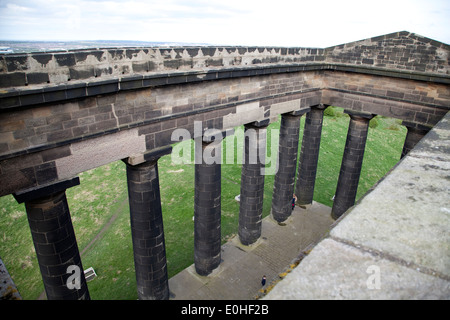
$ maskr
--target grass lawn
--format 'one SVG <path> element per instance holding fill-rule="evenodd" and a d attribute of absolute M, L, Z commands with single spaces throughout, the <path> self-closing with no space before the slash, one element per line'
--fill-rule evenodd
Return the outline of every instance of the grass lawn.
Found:
<path fill-rule="evenodd" d="M 127 196 L 125 164 L 119 161 L 80 174 L 81 185 L 67 190 L 67 196 L 84 268 L 93 267 L 99 277 L 88 283 L 91 299 L 137 299 Z M 193 263 L 194 209 L 194 164 L 173 164 L 169 154 L 158 161 L 169 276 L 173 276 Z M 11 195 L 0 198 L 0 254 L 24 299 L 36 299 L 44 290 L 23 204 L 17 204 L 13 197 Z M 369 131 L 358 194 L 358 199 L 393 167 L 399 160 L 407 128 L 402 127 L 397 120 L 377 117 Z M 334 108 L 331 116 L 324 117 L 324 121 L 314 199 L 326 205 L 331 206 L 336 187 L 345 144 L 349 119 L 339 108 Z M 238 225 L 239 203 L 233 199 L 240 193 L 241 164 L 222 164 L 222 238 L 224 243 L 237 233 Z M 263 216 L 270 214 L 274 176 L 269 175 L 265 177 L 265 194 Z M 279 121 L 268 126 L 268 154 L 277 147 L 278 140 L 271 141 L 270 129 L 279 128 Z M 302 117 L 300 143 L 302 137 L 305 117 Z M 229 136 L 225 142 L 231 143 Z"/>

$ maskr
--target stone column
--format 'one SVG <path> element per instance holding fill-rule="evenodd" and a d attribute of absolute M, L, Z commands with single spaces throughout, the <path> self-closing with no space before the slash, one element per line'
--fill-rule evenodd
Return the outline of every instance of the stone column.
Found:
<path fill-rule="evenodd" d="M 401 156 L 402 159 L 409 151 L 413 149 L 416 144 L 428 133 L 431 128 L 420 124 L 406 121 L 401 122 L 407 129 L 407 133 L 404 144 Z"/>
<path fill-rule="evenodd" d="M 65 192 L 66 189 L 79 184 L 79 177 L 46 186 L 35 188 L 14 194 L 14 196 L 19 203 L 25 202 L 26 211 L 34 245 L 46 293 L 48 300 L 86 300 L 90 299 L 75 235 Z"/>
<path fill-rule="evenodd" d="M 319 155 L 324 109 L 327 107 L 323 105 L 319 105 L 311 107 L 311 111 L 306 115 L 306 118 L 300 156 L 295 193 L 297 197 L 297 204 L 304 207 L 312 204 L 313 200 L 315 182 Z"/>
<path fill-rule="evenodd" d="M 242 244 L 249 245 L 257 241 L 261 235 L 261 230 L 264 188 L 264 175 L 261 173 L 264 167 L 266 148 L 266 128 L 269 123 L 269 119 L 264 120 L 245 125 L 245 130 L 244 163 L 242 167 L 241 180 L 239 223 L 238 235 Z"/>
<path fill-rule="evenodd" d="M 159 181 L 157 161 L 162 155 L 170 154 L 172 147 L 167 147 L 146 153 L 137 157 L 129 158 L 125 159 L 127 174 L 127 180 L 129 200 L 131 228 L 135 268 L 138 296 L 139 300 L 158 300 L 169 299 L 168 277 L 163 222 L 160 195 Z"/>
<path fill-rule="evenodd" d="M 300 122 L 301 115 L 302 115 L 310 110 L 309 108 L 289 113 L 283 114 L 282 113 L 280 129 L 278 160 L 278 170 L 275 176 L 272 203 L 272 217 L 278 222 L 283 222 L 292 214 L 292 202 L 294 190 L 294 186 L 297 163 L 297 157 L 299 140 Z"/>
<path fill-rule="evenodd" d="M 349 208 L 354 205 L 356 197 L 357 191 L 363 159 L 369 124 L 369 122 L 373 115 L 368 113 L 349 111 L 344 111 L 350 115 L 350 121 L 345 148 L 340 171 L 334 202 L 331 215 L 335 219 L 339 218 Z"/>
<path fill-rule="evenodd" d="M 220 144 L 213 143 L 214 139 L 205 135 L 195 140 L 197 150 L 201 150 L 202 157 L 198 156 L 196 150 L 195 176 L 194 220 L 194 262 L 196 271 L 199 275 L 206 276 L 219 266 L 221 258 L 221 162 L 220 164 L 221 155 Z M 212 155 L 214 159 L 208 157 Z"/>

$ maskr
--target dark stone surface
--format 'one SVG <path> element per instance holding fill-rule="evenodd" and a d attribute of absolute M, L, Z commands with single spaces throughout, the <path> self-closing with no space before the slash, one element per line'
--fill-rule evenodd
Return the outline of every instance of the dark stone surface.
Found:
<path fill-rule="evenodd" d="M 372 115 L 346 112 L 350 114 L 350 121 L 345 148 L 340 171 L 336 192 L 331 214 L 334 219 L 339 218 L 349 208 L 354 205 L 357 192 L 362 165 L 369 124 Z"/>
<path fill-rule="evenodd" d="M 295 174 L 297 163 L 297 157 L 299 140 L 300 120 L 300 115 L 295 116 L 287 114 L 282 114 L 280 127 L 278 171 L 275 176 L 272 203 L 272 217 L 278 222 L 283 222 L 291 215 L 292 209 L 292 202 L 294 190 Z"/>
<path fill-rule="evenodd" d="M 323 121 L 324 107 L 320 104 L 319 106 L 311 108 L 311 111 L 306 116 L 305 126 L 304 131 L 298 170 L 297 180 L 295 193 L 297 197 L 297 204 L 301 206 L 304 205 L 308 205 L 312 204 L 313 199 L 315 182 L 318 162 L 322 127 Z"/>
<path fill-rule="evenodd" d="M 429 132 L 430 128 L 425 128 L 424 126 L 420 126 L 408 125 L 408 123 L 404 121 L 403 123 L 407 128 L 407 133 L 402 151 L 401 158 L 402 158 L 408 154 L 410 150 L 412 150 L 419 141 Z"/>
<path fill-rule="evenodd" d="M 135 268 L 136 275 L 138 296 L 140 300 L 158 300 L 169 299 L 168 277 L 162 212 L 161 205 L 157 160 L 151 162 L 147 162 L 134 166 L 127 164 L 127 175 L 131 226 Z"/>
<path fill-rule="evenodd" d="M 206 276 L 219 266 L 221 258 L 221 164 L 214 163 L 210 164 L 206 164 L 202 156 L 202 161 L 195 164 L 195 187 L 194 210 L 194 260 L 196 272 L 200 275 Z M 201 142 L 198 138 L 195 143 L 202 144 L 202 151 L 214 143 Z M 220 147 L 214 150 L 220 153 Z"/>
<path fill-rule="evenodd" d="M 258 128 L 251 124 L 245 126 L 245 140 L 244 163 L 242 167 L 241 180 L 240 202 L 239 221 L 239 228 L 238 232 L 241 243 L 245 245 L 249 245 L 257 241 L 261 235 L 262 214 L 264 193 L 264 175 L 260 174 L 264 166 L 261 160 L 265 161 L 266 145 L 266 127 Z M 263 125 L 267 126 L 269 122 L 263 122 Z"/>

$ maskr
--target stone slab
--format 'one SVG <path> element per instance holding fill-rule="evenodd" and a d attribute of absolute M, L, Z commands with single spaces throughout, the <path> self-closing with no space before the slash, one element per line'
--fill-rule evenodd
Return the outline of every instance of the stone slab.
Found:
<path fill-rule="evenodd" d="M 404 161 L 352 210 L 331 232 L 332 237 L 343 239 L 352 243 L 384 252 L 419 266 L 435 270 L 450 277 L 450 201 L 448 173 L 450 172 L 450 162 L 437 161 L 430 159 L 425 160 L 412 157 L 407 157 Z"/>
<path fill-rule="evenodd" d="M 423 273 L 384 258 L 378 255 L 328 238 L 324 240 L 314 248 L 310 254 L 301 262 L 300 267 L 296 268 L 272 289 L 265 299 L 275 300 L 308 299 L 343 299 L 347 300 L 356 299 L 448 299 L 450 295 L 450 282 Z M 378 285 L 374 278 L 379 275 Z"/>

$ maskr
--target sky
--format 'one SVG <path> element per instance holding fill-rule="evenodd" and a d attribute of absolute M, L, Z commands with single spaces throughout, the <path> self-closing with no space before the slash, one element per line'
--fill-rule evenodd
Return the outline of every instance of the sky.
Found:
<path fill-rule="evenodd" d="M 399 31 L 409 31 L 450 45 L 450 0 L 379 0 L 373 1 L 351 0 L 206 0 L 69 0 L 0 0 L 0 40 L 42 40 L 46 41 L 91 40 L 130 40 L 164 42 L 201 43 L 215 45 L 314 47 L 322 48 Z"/>

